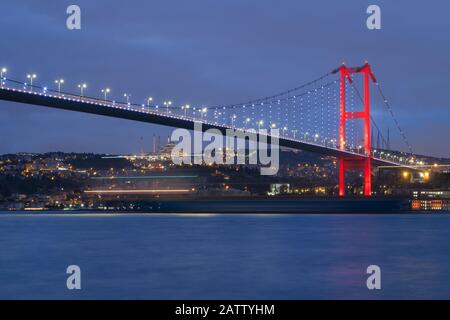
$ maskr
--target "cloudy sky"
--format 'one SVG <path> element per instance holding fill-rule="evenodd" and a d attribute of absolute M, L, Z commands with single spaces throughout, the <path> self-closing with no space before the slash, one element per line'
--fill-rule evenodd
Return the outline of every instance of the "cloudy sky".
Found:
<path fill-rule="evenodd" d="M 39 84 L 52 84 L 55 79 L 62 77 L 66 80 L 65 90 L 75 91 L 77 83 L 88 82 L 88 94 L 99 95 L 101 87 L 110 86 L 117 98 L 125 92 L 132 94 L 134 102 L 141 103 L 149 94 L 159 101 L 170 99 L 176 103 L 213 104 L 231 103 L 272 94 L 296 86 L 327 72 L 344 61 L 350 65 L 359 65 L 368 59 L 416 153 L 450 157 L 449 139 L 450 133 L 450 25 L 448 1 L 374 1 L 226 0 L 99 1 L 78 0 L 72 1 L 21 0 L 0 2 L 0 66 L 8 67 L 8 77 L 24 80 L 26 73 L 37 73 Z M 151 136 L 155 133 L 165 136 L 170 132 L 168 128 L 103 117 L 11 103 L 0 102 L 0 153 L 24 151 L 41 152 L 58 150 L 115 153 L 139 152 L 142 136 L 147 152 L 151 149 Z M 382 30 L 371 31 L 366 28 L 366 9 L 369 4 L 378 4 L 382 11 Z M 71 3 L 81 6 L 82 30 L 69 31 L 66 27 L 66 9 Z"/>

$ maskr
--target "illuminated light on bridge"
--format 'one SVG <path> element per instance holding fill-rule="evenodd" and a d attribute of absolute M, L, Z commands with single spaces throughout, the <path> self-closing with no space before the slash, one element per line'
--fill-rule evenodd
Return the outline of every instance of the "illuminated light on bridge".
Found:
<path fill-rule="evenodd" d="M 1 68 L 0 69 L 0 86 L 3 87 L 5 78 L 4 77 L 5 73 L 6 75 L 7 69 L 8 68 L 3 67 Z"/>
<path fill-rule="evenodd" d="M 5 84 L 0 89 L 0 99 L 10 101 L 132 120 L 193 130 L 195 123 L 202 123 L 203 130 L 216 129 L 223 133 L 230 129 L 244 134 L 255 125 L 259 130 L 263 129 L 280 128 L 279 143 L 281 147 L 300 149 L 338 158 L 340 171 L 340 195 L 344 196 L 345 184 L 345 171 L 352 169 L 364 169 L 364 194 L 368 197 L 371 193 L 371 165 L 398 166 L 411 169 L 420 163 L 414 156 L 405 135 L 394 116 L 392 109 L 375 78 L 369 64 L 357 68 L 342 66 L 314 80 L 277 94 L 236 104 L 208 106 L 176 105 L 171 101 L 163 101 L 164 108 L 159 108 L 158 104 L 152 105 L 153 99 L 147 98 L 146 108 L 141 104 L 131 103 L 131 94 L 123 94 L 124 102 L 107 100 L 106 89 L 101 97 L 85 97 L 83 89 L 87 88 L 86 84 L 79 84 L 80 94 L 67 93 L 60 90 L 46 90 L 34 84 L 29 86 L 22 82 L 2 77 Z M 386 107 L 408 150 L 399 156 L 396 152 L 387 151 L 390 145 L 389 135 L 386 139 L 371 114 L 370 109 L 369 82 L 370 78 L 375 84 L 382 102 Z M 354 80 L 360 73 L 364 77 L 364 99 L 360 94 Z M 372 152 L 373 139 L 371 137 L 372 128 L 377 134 L 377 145 Z M 271 134 L 264 134 L 259 131 L 256 135 L 270 140 Z M 363 119 L 361 128 L 361 122 L 352 120 Z M 362 104 L 363 111 L 358 110 Z"/>
<path fill-rule="evenodd" d="M 61 85 L 64 84 L 64 79 L 57 79 L 56 81 L 55 79 L 55 84 L 57 84 L 58 89 L 58 93 L 61 94 Z"/>

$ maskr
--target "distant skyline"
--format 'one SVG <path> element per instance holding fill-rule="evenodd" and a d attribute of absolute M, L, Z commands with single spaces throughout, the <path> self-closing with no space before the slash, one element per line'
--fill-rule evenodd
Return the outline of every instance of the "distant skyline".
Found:
<path fill-rule="evenodd" d="M 349 65 L 360 65 L 367 59 L 372 65 L 375 73 L 416 153 L 434 156 L 450 157 L 447 138 L 450 134 L 450 59 L 450 44 L 447 40 L 450 23 L 447 17 L 450 4 L 445 2 L 433 6 L 424 2 L 398 1 L 273 1 L 169 1 L 63 1 L 25 1 L 0 3 L 1 20 L 0 67 L 8 67 L 8 76 L 25 79 L 26 74 L 32 72 L 38 75 L 35 83 L 53 85 L 55 79 L 65 78 L 65 90 L 76 92 L 78 83 L 87 82 L 86 95 L 99 96 L 101 88 L 111 87 L 111 97 L 117 99 L 125 93 L 131 93 L 133 102 L 142 103 L 149 95 L 159 102 L 170 98 L 175 104 L 212 105 L 233 103 L 268 95 L 299 85 L 331 70 L 344 61 Z M 171 128 L 103 117 L 11 103 L 0 101 L 0 153 L 64 151 L 68 152 L 139 153 L 143 141 L 145 151 L 152 151 L 152 134 L 160 135 L 164 142 Z M 369 4 L 378 4 L 382 11 L 382 30 L 371 31 L 366 28 L 366 9 Z M 71 4 L 80 5 L 82 12 L 82 30 L 69 31 L 66 27 L 66 8 Z M 384 106 L 374 104 L 374 115 Z M 395 134 L 394 125 L 390 131 Z"/>

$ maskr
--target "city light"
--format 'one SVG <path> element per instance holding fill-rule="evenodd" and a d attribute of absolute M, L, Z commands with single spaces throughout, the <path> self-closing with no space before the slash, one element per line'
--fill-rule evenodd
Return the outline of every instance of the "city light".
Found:
<path fill-rule="evenodd" d="M 234 127 L 234 122 L 237 117 L 234 113 L 231 118 L 232 123 L 232 127 Z"/>
<path fill-rule="evenodd" d="M 35 74 L 27 74 L 27 79 L 31 80 L 30 81 L 30 83 L 31 93 L 33 90 L 33 79 L 36 79 L 37 77 L 37 75 Z"/>
<path fill-rule="evenodd" d="M 126 102 L 129 107 L 130 103 L 131 94 L 124 93 L 123 95 L 126 99 Z"/>
<path fill-rule="evenodd" d="M 146 99 L 147 103 L 147 107 L 150 108 L 151 102 L 152 104 L 153 98 L 151 97 L 149 97 Z"/>
<path fill-rule="evenodd" d="M 183 111 L 184 109 L 184 115 L 186 118 L 187 114 L 187 110 L 191 107 L 190 106 L 188 103 L 187 105 L 183 105 L 181 108 Z"/>
<path fill-rule="evenodd" d="M 57 79 L 56 81 L 55 79 L 55 84 L 57 84 L 58 88 L 58 92 L 60 95 L 61 91 L 61 86 L 64 82 L 64 79 Z"/>
<path fill-rule="evenodd" d="M 294 134 L 293 135 L 294 140 L 296 138 L 296 134 L 298 130 L 294 129 L 296 130 L 292 130 L 290 131 Z"/>
<path fill-rule="evenodd" d="M 304 134 L 304 139 L 302 140 L 307 141 L 307 139 L 309 134 L 310 133 L 306 132 Z"/>
<path fill-rule="evenodd" d="M 259 130 L 262 128 L 260 127 L 264 125 L 264 121 L 262 120 L 260 120 L 257 122 L 258 126 L 258 130 Z"/>
<path fill-rule="evenodd" d="M 164 101 L 163 103 L 166 107 L 166 113 L 169 114 L 169 106 L 173 104 L 172 103 L 171 101 Z"/>
<path fill-rule="evenodd" d="M 7 71 L 7 68 L 4 67 L 0 69 L 0 84 L 3 88 L 4 82 L 4 75 Z"/>
<path fill-rule="evenodd" d="M 104 95 L 104 100 L 106 103 L 107 99 L 107 94 L 110 93 L 111 89 L 110 91 L 110 88 L 104 88 L 106 89 L 102 89 L 101 91 Z"/>
<path fill-rule="evenodd" d="M 207 113 L 207 109 L 208 108 L 204 107 L 200 110 L 201 117 L 201 121 L 203 121 L 203 115 Z"/>
<path fill-rule="evenodd" d="M 84 92 L 84 88 L 85 89 L 87 88 L 87 84 L 85 83 L 81 83 L 83 84 L 79 84 L 78 87 L 79 89 L 80 87 L 80 97 L 83 97 Z"/>

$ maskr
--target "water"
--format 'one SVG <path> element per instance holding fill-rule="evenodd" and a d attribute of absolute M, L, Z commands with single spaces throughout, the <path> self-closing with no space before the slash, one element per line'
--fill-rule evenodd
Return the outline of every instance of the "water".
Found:
<path fill-rule="evenodd" d="M 0 214 L 0 299 L 67 299 L 297 299 L 390 298 L 450 298 L 450 215 L 443 214 L 427 215 L 128 215 L 83 215 L 51 214 L 18 215 Z M 72 264 L 80 265 L 82 272 L 82 291 L 70 291 L 66 289 L 66 267 Z M 369 291 L 366 286 L 366 267 L 372 264 L 380 265 L 382 274 L 382 290 Z"/>

